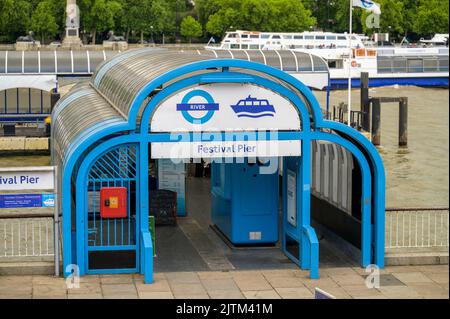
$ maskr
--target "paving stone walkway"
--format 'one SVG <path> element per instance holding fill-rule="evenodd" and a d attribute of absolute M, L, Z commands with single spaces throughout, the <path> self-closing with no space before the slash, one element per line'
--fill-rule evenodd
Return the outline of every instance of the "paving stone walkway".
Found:
<path fill-rule="evenodd" d="M 320 280 L 312 280 L 308 278 L 308 272 L 297 269 L 237 271 L 179 272 L 156 273 L 154 284 L 144 285 L 142 275 L 94 275 L 81 277 L 79 288 L 67 289 L 65 279 L 48 276 L 0 276 L 0 299 L 15 298 L 62 298 L 66 299 L 93 298 L 131 298 L 188 299 L 201 298 L 246 299 L 263 298 L 286 298 L 312 299 L 316 286 L 338 298 L 392 299 L 405 298 L 449 298 L 449 265 L 434 265 L 432 266 L 403 266 L 387 267 L 380 271 L 380 288 L 368 289 L 365 284 L 365 271 L 361 268 L 342 267 L 338 268 L 322 268 Z"/>

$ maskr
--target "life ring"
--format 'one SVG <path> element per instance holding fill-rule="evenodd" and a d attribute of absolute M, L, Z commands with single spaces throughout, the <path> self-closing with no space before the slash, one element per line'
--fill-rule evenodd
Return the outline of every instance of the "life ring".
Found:
<path fill-rule="evenodd" d="M 358 66 L 357 62 L 353 60 L 351 63 L 352 68 L 353 67 L 357 67 Z"/>

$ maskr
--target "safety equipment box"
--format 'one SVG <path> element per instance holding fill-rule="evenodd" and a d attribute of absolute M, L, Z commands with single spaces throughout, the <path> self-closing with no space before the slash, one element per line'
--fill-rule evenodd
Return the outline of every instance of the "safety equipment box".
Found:
<path fill-rule="evenodd" d="M 211 163 L 211 185 L 212 219 L 213 224 L 234 244 L 272 244 L 278 242 L 279 220 L 278 216 L 279 204 L 279 188 L 278 167 L 273 173 L 269 170 L 260 170 L 265 165 L 258 161 L 254 164 L 245 159 L 245 163 Z"/>
<path fill-rule="evenodd" d="M 123 187 L 103 187 L 100 191 L 100 214 L 101 218 L 123 218 L 127 217 L 127 188 Z"/>

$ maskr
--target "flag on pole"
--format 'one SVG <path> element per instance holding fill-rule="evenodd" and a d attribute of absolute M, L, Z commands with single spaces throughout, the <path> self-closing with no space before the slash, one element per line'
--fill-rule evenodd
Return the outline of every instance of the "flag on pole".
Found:
<path fill-rule="evenodd" d="M 380 15 L 381 13 L 380 5 L 370 0 L 352 0 L 352 6 L 355 7 L 359 7 L 367 10 L 368 11 L 372 12 L 375 14 Z"/>

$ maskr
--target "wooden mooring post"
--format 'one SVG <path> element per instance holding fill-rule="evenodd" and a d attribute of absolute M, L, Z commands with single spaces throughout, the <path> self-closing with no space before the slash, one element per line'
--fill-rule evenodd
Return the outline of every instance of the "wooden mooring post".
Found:
<path fill-rule="evenodd" d="M 398 143 L 400 147 L 407 147 L 408 141 L 408 132 L 407 128 L 408 122 L 408 98 L 405 98 L 405 97 L 400 99 L 399 106 L 399 132 Z"/>
<path fill-rule="evenodd" d="M 401 147 L 407 147 L 408 141 L 407 131 L 408 103 L 408 97 L 374 97 L 370 98 L 371 110 L 372 124 L 372 128 L 371 133 L 372 143 L 378 147 L 381 143 L 381 103 L 399 103 L 399 128 L 398 145 Z"/>
<path fill-rule="evenodd" d="M 370 131 L 370 109 L 369 86 L 369 73 L 367 72 L 363 72 L 361 73 L 360 84 L 360 94 L 361 116 L 361 125 L 362 129 L 368 132 Z"/>

